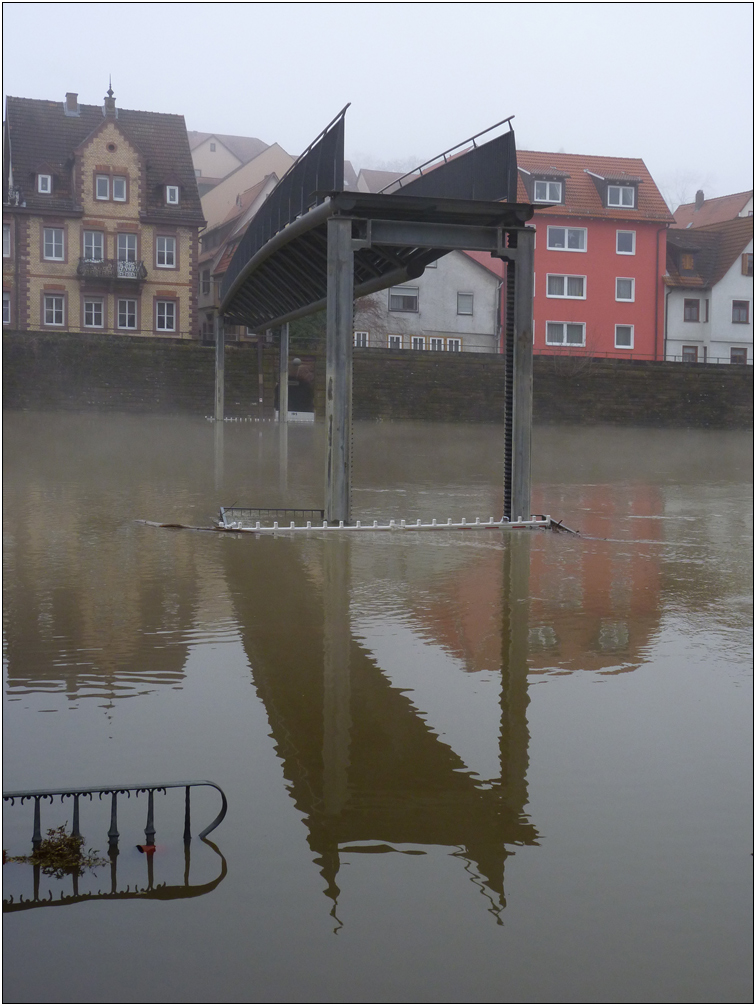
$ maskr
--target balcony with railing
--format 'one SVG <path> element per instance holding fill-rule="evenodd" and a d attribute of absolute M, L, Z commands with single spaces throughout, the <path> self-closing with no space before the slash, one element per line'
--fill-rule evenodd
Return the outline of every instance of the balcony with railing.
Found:
<path fill-rule="evenodd" d="M 77 267 L 77 275 L 83 280 L 114 281 L 124 281 L 139 282 L 145 279 L 147 275 L 147 271 L 143 261 L 125 261 L 113 259 L 89 259 L 81 257 Z"/>

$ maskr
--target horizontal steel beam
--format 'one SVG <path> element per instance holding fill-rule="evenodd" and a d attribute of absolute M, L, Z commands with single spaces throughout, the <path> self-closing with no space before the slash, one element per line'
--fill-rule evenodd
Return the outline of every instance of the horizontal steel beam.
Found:
<path fill-rule="evenodd" d="M 454 250 L 469 250 L 511 253 L 506 247 L 505 235 L 512 229 L 482 226 L 413 221 L 395 221 L 374 219 L 369 221 L 367 239 L 354 242 L 359 246 L 384 245 L 399 247 L 421 247 Z"/>

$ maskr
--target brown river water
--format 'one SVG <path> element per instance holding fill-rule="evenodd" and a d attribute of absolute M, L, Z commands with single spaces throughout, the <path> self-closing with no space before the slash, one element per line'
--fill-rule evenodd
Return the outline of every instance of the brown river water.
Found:
<path fill-rule="evenodd" d="M 37 877 L 28 863 L 4 866 L 5 1003 L 738 1003 L 751 1001 L 751 813 L 752 439 L 746 432 L 538 428 L 534 436 L 534 508 L 582 531 L 580 536 L 534 531 L 436 531 L 259 537 L 153 528 L 137 519 L 208 525 L 221 505 L 322 507 L 323 427 L 210 422 L 188 417 L 7 413 L 4 428 L 4 790 L 210 779 L 228 795 L 228 815 L 207 842 L 182 843 L 183 791 L 155 794 L 156 853 L 144 857 L 145 796 L 120 797 L 118 859 L 78 879 Z M 501 514 L 502 429 L 493 426 L 366 423 L 354 426 L 353 516 L 357 519 L 487 519 Z M 12 856 L 31 851 L 32 808 L 6 805 L 4 846 Z M 108 851 L 109 797 L 80 809 L 86 848 Z M 195 834 L 219 811 L 218 793 L 198 790 L 192 809 Z M 42 805 L 42 830 L 71 821 L 70 802 Z"/>

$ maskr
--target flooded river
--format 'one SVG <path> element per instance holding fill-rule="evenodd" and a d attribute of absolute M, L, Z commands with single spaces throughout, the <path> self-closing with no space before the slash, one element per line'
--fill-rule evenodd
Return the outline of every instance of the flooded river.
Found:
<path fill-rule="evenodd" d="M 183 790 L 155 793 L 156 852 L 143 856 L 146 796 L 119 797 L 119 856 L 77 881 L 37 875 L 27 863 L 4 866 L 5 1002 L 534 1003 L 730 1003 L 750 1001 L 751 892 L 751 437 L 741 432 L 538 428 L 534 440 L 534 511 L 551 514 L 582 534 L 477 531 L 328 534 L 267 538 L 153 528 L 136 519 L 208 525 L 221 505 L 322 507 L 323 427 L 223 424 L 176 417 L 12 413 L 5 416 L 5 613 L 4 790 L 214 780 L 228 795 L 228 815 L 207 842 L 183 843 Z M 368 423 L 355 426 L 353 516 L 357 519 L 484 519 L 501 514 L 502 433 L 497 427 Z M 110 799 L 80 805 L 85 845 L 107 854 Z M 5 847 L 11 856 L 30 852 L 32 806 L 5 806 Z M 217 792 L 192 797 L 194 835 L 219 812 Z M 41 804 L 42 830 L 71 821 L 71 803 Z"/>

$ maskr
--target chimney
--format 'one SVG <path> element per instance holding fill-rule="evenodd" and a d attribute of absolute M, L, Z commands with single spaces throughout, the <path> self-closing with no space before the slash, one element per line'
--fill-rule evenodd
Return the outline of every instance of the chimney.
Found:
<path fill-rule="evenodd" d="M 64 112 L 68 116 L 79 116 L 78 94 L 73 92 L 67 92 L 65 98 Z"/>
<path fill-rule="evenodd" d="M 114 94 L 112 87 L 112 83 L 109 83 L 109 87 L 105 99 L 104 97 L 103 114 L 107 117 L 116 117 L 116 110 Z"/>
<path fill-rule="evenodd" d="M 695 207 L 696 211 L 700 210 L 704 202 L 704 194 L 703 190 L 697 190 L 695 198 Z"/>

